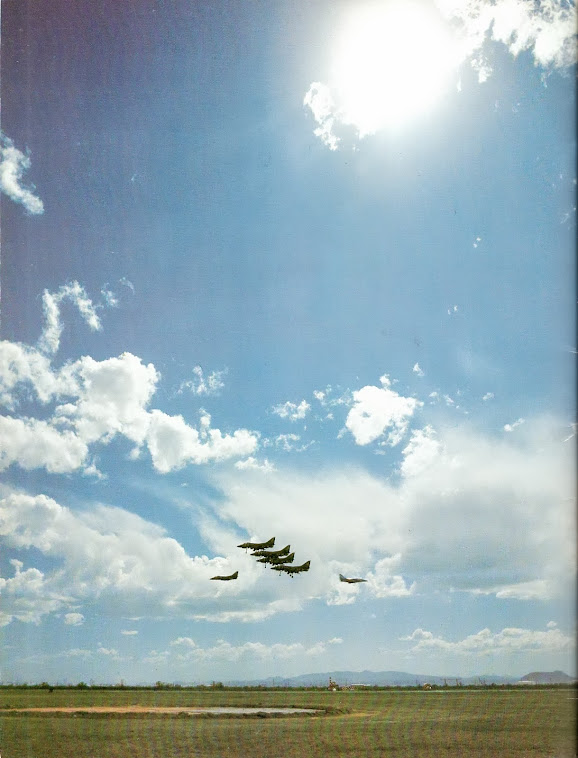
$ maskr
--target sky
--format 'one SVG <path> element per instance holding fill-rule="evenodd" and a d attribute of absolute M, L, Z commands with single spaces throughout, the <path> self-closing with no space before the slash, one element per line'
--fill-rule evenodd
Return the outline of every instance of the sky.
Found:
<path fill-rule="evenodd" d="M 560 669 L 575 676 L 576 457 L 576 144 L 575 140 L 576 6 L 564 0 L 375 0 L 163 2 L 2 0 L 1 119 L 0 566 L 1 682 L 120 683 L 238 681 L 337 670 L 394 670 L 444 676 L 509 675 Z M 237 545 L 275 538 L 274 550 L 290 545 L 296 566 L 310 560 L 310 570 L 292 577 L 272 570 Z M 338 574 L 365 580 L 344 584 Z M 237 572 L 234 581 L 210 580 Z"/>

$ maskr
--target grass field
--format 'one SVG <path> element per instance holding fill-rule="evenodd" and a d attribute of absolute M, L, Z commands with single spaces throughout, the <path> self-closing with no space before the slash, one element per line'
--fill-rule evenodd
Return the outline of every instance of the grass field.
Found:
<path fill-rule="evenodd" d="M 303 691 L 249 691 L 55 690 L 0 690 L 1 758 L 140 758 L 243 757 L 257 755 L 272 758 L 319 758 L 329 756 L 350 756 L 357 758 L 436 756 L 455 758 L 467 756 L 575 758 L 576 692 L 571 690 L 474 690 L 347 692 Z M 139 706 L 167 707 L 219 706 L 337 708 L 347 712 L 332 715 L 273 718 L 210 718 L 140 715 L 113 716 L 78 714 L 41 715 L 17 713 L 17 707 L 72 707 L 80 710 L 94 706 Z"/>

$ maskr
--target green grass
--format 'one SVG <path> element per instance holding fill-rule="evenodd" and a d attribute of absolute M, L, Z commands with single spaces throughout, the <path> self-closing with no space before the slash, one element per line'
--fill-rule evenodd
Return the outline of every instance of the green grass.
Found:
<path fill-rule="evenodd" d="M 362 758 L 431 756 L 453 758 L 475 756 L 507 758 L 573 758 L 576 754 L 574 741 L 576 693 L 571 690 L 413 692 L 409 691 L 367 692 L 263 691 L 134 691 L 46 690 L 0 690 L 1 738 L 2 758 L 96 758 L 158 758 L 204 757 L 215 758 L 260 755 L 288 758 L 325 758 L 329 755 Z M 230 719 L 133 716 L 129 718 L 110 717 L 18 715 L 4 706 L 20 707 L 65 706 L 81 709 L 93 705 L 226 706 L 272 707 L 277 706 L 347 708 L 350 713 L 315 717 Z"/>

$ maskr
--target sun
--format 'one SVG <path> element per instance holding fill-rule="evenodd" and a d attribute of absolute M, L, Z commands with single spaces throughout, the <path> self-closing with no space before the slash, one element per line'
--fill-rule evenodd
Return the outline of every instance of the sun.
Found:
<path fill-rule="evenodd" d="M 456 58 L 449 28 L 443 22 L 432 3 L 416 0 L 384 0 L 367 4 L 358 4 L 346 14 L 332 54 L 331 87 L 340 111 L 340 120 L 355 127 L 361 137 L 384 128 L 397 128 L 426 112 L 448 85 L 450 72 L 456 68 Z"/>

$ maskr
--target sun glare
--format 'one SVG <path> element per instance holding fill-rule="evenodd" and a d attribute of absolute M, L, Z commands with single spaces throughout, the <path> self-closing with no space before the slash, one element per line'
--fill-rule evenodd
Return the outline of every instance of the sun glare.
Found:
<path fill-rule="evenodd" d="M 385 0 L 385 2 L 357 5 L 345 18 L 333 55 L 332 78 L 331 88 L 335 92 L 343 121 L 356 127 L 361 137 L 387 127 L 396 128 L 423 113 L 433 104 L 447 85 L 454 59 L 451 34 L 430 4 L 409 0 Z"/>

